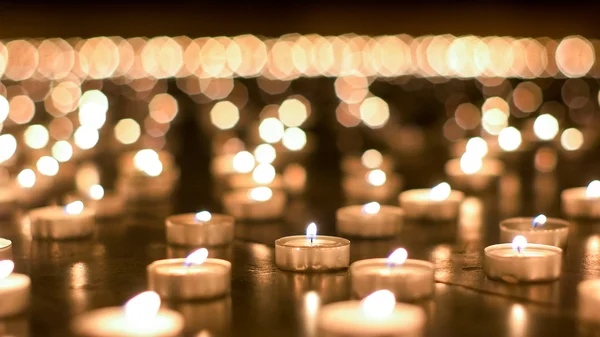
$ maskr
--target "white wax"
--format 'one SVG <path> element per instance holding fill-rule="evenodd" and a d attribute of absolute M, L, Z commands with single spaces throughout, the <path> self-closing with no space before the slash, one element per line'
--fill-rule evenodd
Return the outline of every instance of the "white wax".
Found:
<path fill-rule="evenodd" d="M 362 309 L 360 301 L 346 301 L 330 304 L 325 306 L 319 311 L 318 318 L 318 328 L 333 335 L 348 336 L 414 336 L 422 330 L 426 320 L 426 316 L 422 308 L 413 305 L 397 303 L 394 310 L 389 316 L 382 318 L 374 318 L 366 316 Z"/>
<path fill-rule="evenodd" d="M 503 257 L 517 259 L 523 259 L 556 255 L 557 253 L 553 251 L 533 249 L 529 248 L 521 251 L 522 252 L 516 252 L 510 247 L 506 247 L 506 248 L 494 250 L 489 251 L 488 255 L 493 256 L 499 257 Z"/>
<path fill-rule="evenodd" d="M 16 273 L 12 273 L 4 279 L 0 279 L 0 317 L 7 316 L 11 316 L 22 313 L 26 310 L 29 304 L 30 288 L 31 281 L 29 277 L 25 275 Z"/>

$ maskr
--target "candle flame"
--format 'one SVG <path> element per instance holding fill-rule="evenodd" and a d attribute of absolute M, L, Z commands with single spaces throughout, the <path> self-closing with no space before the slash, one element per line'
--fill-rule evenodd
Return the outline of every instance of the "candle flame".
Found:
<path fill-rule="evenodd" d="M 378 151 L 374 149 L 370 149 L 366 151 L 365 151 L 361 157 L 361 162 L 364 167 L 371 169 L 375 169 L 380 167 L 383 161 L 383 157 L 381 153 Z"/>
<path fill-rule="evenodd" d="M 0 261 L 0 280 L 1 280 L 7 277 L 11 274 L 14 269 L 14 265 L 13 261 L 9 260 L 4 260 Z"/>
<path fill-rule="evenodd" d="M 132 322 L 142 324 L 146 324 L 148 320 L 151 320 L 155 318 L 159 310 L 161 303 L 159 295 L 153 291 L 148 291 L 141 293 L 131 299 L 125 304 L 124 309 L 126 318 Z"/>
<path fill-rule="evenodd" d="M 35 185 L 36 181 L 36 176 L 35 172 L 31 169 L 23 169 L 17 176 L 17 181 L 19 185 L 23 188 L 31 188 Z"/>
<path fill-rule="evenodd" d="M 81 214 L 84 208 L 84 205 L 82 201 L 77 200 L 66 205 L 64 208 L 65 213 L 69 214 L 70 215 L 74 215 Z"/>
<path fill-rule="evenodd" d="M 465 152 L 461 157 L 460 162 L 460 167 L 463 172 L 468 175 L 473 174 L 481 170 L 483 165 L 481 157 L 477 154 L 469 152 Z"/>
<path fill-rule="evenodd" d="M 307 226 L 306 232 L 307 240 L 308 238 L 311 242 L 316 238 L 317 234 L 317 225 L 313 222 Z"/>
<path fill-rule="evenodd" d="M 155 177 L 161 174 L 163 170 L 163 166 L 161 161 L 157 152 L 151 149 L 145 149 L 138 151 L 134 157 L 134 165 L 138 170 L 147 174 L 147 175 Z"/>
<path fill-rule="evenodd" d="M 539 226 L 544 226 L 547 220 L 547 218 L 544 214 L 540 214 L 534 218 L 532 222 L 532 226 L 535 228 Z"/>
<path fill-rule="evenodd" d="M 206 211 L 201 211 L 197 213 L 196 212 L 195 217 L 196 221 L 206 222 L 211 220 L 212 216 L 210 212 Z"/>
<path fill-rule="evenodd" d="M 262 186 L 263 187 L 258 187 L 254 188 L 249 191 L 249 197 L 253 200 L 263 202 L 268 200 L 271 199 L 271 198 L 273 194 L 272 190 L 268 187 Z"/>
<path fill-rule="evenodd" d="M 271 183 L 274 179 L 276 175 L 275 169 L 272 165 L 268 164 L 258 164 L 252 173 L 252 176 L 254 181 L 259 184 L 267 184 Z"/>
<path fill-rule="evenodd" d="M 525 249 L 527 245 L 527 240 L 524 236 L 520 235 L 519 235 L 515 237 L 512 242 L 512 250 L 518 253 L 522 253 Z"/>
<path fill-rule="evenodd" d="M 374 169 L 376 170 L 371 170 L 367 175 L 366 179 L 368 183 L 374 186 L 381 186 L 385 183 L 387 179 L 386 174 L 385 172 L 379 169 Z"/>
<path fill-rule="evenodd" d="M 465 151 L 466 153 L 470 153 L 481 158 L 485 156 L 488 152 L 488 147 L 487 143 L 483 138 L 479 137 L 472 137 L 474 138 L 470 138 L 465 147 Z"/>
<path fill-rule="evenodd" d="M 600 198 L 600 181 L 598 180 L 593 180 L 595 181 L 590 182 L 586 190 L 586 198 Z"/>
<path fill-rule="evenodd" d="M 104 196 L 104 190 L 102 186 L 98 184 L 95 184 L 91 186 L 89 190 L 89 195 L 91 199 L 96 200 L 101 200 Z"/>
<path fill-rule="evenodd" d="M 208 256 L 209 252 L 206 248 L 201 248 L 197 250 L 188 255 L 185 260 L 184 263 L 185 266 L 198 265 L 203 264 L 206 260 Z"/>
<path fill-rule="evenodd" d="M 379 203 L 377 202 L 371 202 L 362 206 L 362 213 L 365 214 L 371 215 L 379 213 L 381 207 Z"/>
<path fill-rule="evenodd" d="M 255 165 L 255 161 L 254 157 L 250 152 L 246 151 L 240 151 L 234 156 L 233 161 L 233 167 L 237 172 L 242 173 L 247 173 L 251 172 Z"/>
<path fill-rule="evenodd" d="M 365 298 L 361 302 L 361 308 L 365 316 L 375 319 L 385 318 L 391 315 L 394 310 L 396 304 L 396 300 L 394 295 L 391 291 L 387 290 L 380 290 L 374 292 Z"/>
<path fill-rule="evenodd" d="M 445 200 L 449 197 L 451 192 L 451 188 L 449 184 L 445 182 L 442 182 L 431 189 L 429 193 L 429 198 L 434 201 L 441 201 Z"/>
<path fill-rule="evenodd" d="M 402 265 L 406 262 L 408 255 L 407 250 L 403 248 L 399 248 L 390 254 L 387 260 L 387 264 L 390 266 L 398 265 Z"/>

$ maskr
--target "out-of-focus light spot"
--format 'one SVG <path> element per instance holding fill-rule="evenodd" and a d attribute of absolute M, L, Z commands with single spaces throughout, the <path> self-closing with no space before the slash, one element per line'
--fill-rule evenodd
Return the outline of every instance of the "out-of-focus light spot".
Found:
<path fill-rule="evenodd" d="M 306 133 L 301 129 L 296 127 L 292 127 L 285 130 L 282 141 L 283 145 L 290 150 L 297 151 L 303 149 L 307 142 L 307 138 Z"/>
<path fill-rule="evenodd" d="M 361 162 L 364 167 L 371 169 L 375 169 L 381 166 L 382 162 L 383 162 L 383 158 L 382 154 L 378 151 L 374 149 L 370 149 L 366 151 L 365 151 L 361 157 Z"/>
<path fill-rule="evenodd" d="M 463 137 L 464 137 L 464 129 L 460 127 L 457 123 L 455 118 L 450 118 L 448 119 L 447 119 L 442 128 L 443 134 L 445 138 L 451 141 L 457 141 Z"/>
<path fill-rule="evenodd" d="M 25 130 L 24 135 L 24 140 L 26 145 L 33 149 L 40 149 L 46 146 L 49 140 L 49 135 L 48 131 L 44 126 L 37 124 L 31 125 Z"/>
<path fill-rule="evenodd" d="M 255 160 L 251 153 L 247 151 L 240 151 L 234 156 L 233 161 L 233 166 L 236 171 L 240 173 L 246 173 L 251 172 L 255 165 Z"/>
<path fill-rule="evenodd" d="M 39 57 L 36 47 L 28 41 L 24 40 L 14 40 L 7 43 L 6 46 L 8 50 L 8 60 L 4 74 L 8 79 L 15 81 L 21 81 L 30 78 L 34 73 L 38 67 Z"/>
<path fill-rule="evenodd" d="M 381 186 L 386 183 L 387 178 L 386 173 L 383 171 L 379 169 L 374 169 L 376 170 L 372 170 L 367 173 L 366 179 L 368 183 L 374 186 Z"/>
<path fill-rule="evenodd" d="M 484 157 L 488 152 L 488 147 L 487 143 L 483 138 L 479 137 L 473 137 L 468 140 L 465 147 L 465 151 L 474 155 L 480 158 Z"/>
<path fill-rule="evenodd" d="M 270 117 L 265 119 L 260 123 L 259 128 L 259 134 L 262 140 L 268 143 L 275 143 L 281 140 L 284 134 L 284 127 L 282 122 L 276 118 Z"/>
<path fill-rule="evenodd" d="M 499 109 L 502 113 L 508 117 L 510 113 L 509 105 L 508 104 L 503 98 L 496 96 L 488 98 L 487 98 L 484 102 L 482 106 L 481 111 L 484 115 L 487 111 L 494 109 Z"/>
<path fill-rule="evenodd" d="M 139 124 L 133 119 L 126 118 L 119 121 L 115 126 L 114 130 L 114 134 L 116 139 L 123 144 L 132 144 L 136 142 L 139 138 L 141 134 L 141 129 Z"/>
<path fill-rule="evenodd" d="M 581 131 L 575 128 L 570 128 L 565 130 L 562 134 L 560 139 L 562 147 L 566 150 L 570 151 L 574 151 L 580 149 L 584 143 L 584 137 Z"/>
<path fill-rule="evenodd" d="M 307 119 L 308 115 L 307 108 L 304 103 L 297 99 L 293 98 L 284 101 L 279 107 L 278 111 L 279 119 L 288 127 L 297 127 L 301 125 Z"/>
<path fill-rule="evenodd" d="M 30 188 L 34 186 L 36 181 L 36 176 L 35 172 L 31 169 L 23 169 L 17 176 L 17 181 L 20 186 L 24 188 Z"/>
<path fill-rule="evenodd" d="M 355 75 L 350 76 L 341 76 L 337 77 L 334 83 L 335 92 L 339 99 L 346 103 L 359 103 L 367 96 L 369 84 L 367 78 L 363 76 Z"/>
<path fill-rule="evenodd" d="M 260 202 L 262 202 L 270 200 L 273 194 L 272 190 L 269 187 L 263 186 L 259 187 L 258 187 L 251 189 L 248 193 L 248 197 L 252 200 Z"/>
<path fill-rule="evenodd" d="M 479 125 L 481 119 L 481 115 L 479 109 L 474 105 L 470 103 L 464 103 L 459 105 L 456 109 L 455 114 L 455 118 L 456 122 L 460 127 L 464 129 L 469 130 L 473 129 Z"/>
<path fill-rule="evenodd" d="M 104 193 L 104 189 L 101 185 L 97 184 L 95 184 L 91 186 L 89 190 L 89 195 L 91 199 L 96 200 L 100 200 L 104 197 L 105 191 Z"/>
<path fill-rule="evenodd" d="M 163 170 L 163 166 L 161 161 L 157 152 L 151 149 L 145 149 L 138 151 L 134 157 L 134 165 L 137 170 L 143 172 L 149 176 L 155 177 L 160 175 Z"/>
<path fill-rule="evenodd" d="M 99 134 L 97 129 L 83 125 L 75 130 L 74 137 L 74 141 L 77 146 L 81 149 L 85 150 L 93 148 L 97 143 L 99 139 Z"/>
<path fill-rule="evenodd" d="M 360 106 L 360 110 L 361 120 L 368 126 L 375 129 L 384 126 L 387 122 L 390 116 L 388 104 L 385 101 L 378 97 L 369 97 L 362 102 Z"/>
<path fill-rule="evenodd" d="M 49 176 L 54 176 L 58 173 L 59 169 L 59 164 L 57 160 L 52 157 L 47 156 L 43 156 L 38 160 L 36 165 L 37 169 L 42 175 Z"/>
<path fill-rule="evenodd" d="M 252 175 L 254 181 L 260 184 L 266 184 L 271 183 L 274 179 L 276 175 L 276 173 L 275 169 L 272 165 L 268 164 L 260 164 L 256 166 L 257 167 L 253 170 Z"/>
<path fill-rule="evenodd" d="M 360 114 L 359 109 L 352 109 L 352 107 L 357 105 L 349 105 L 343 102 L 341 102 L 336 109 L 336 119 L 342 126 L 347 127 L 354 127 L 360 124 L 361 119 L 360 118 Z M 358 110 L 358 114 L 353 113 L 352 110 Z"/>
<path fill-rule="evenodd" d="M 483 164 L 481 159 L 482 157 L 477 154 L 469 152 L 466 152 L 461 156 L 460 163 L 461 170 L 468 175 L 473 174 L 481 170 Z"/>
<path fill-rule="evenodd" d="M 595 61 L 595 54 L 593 46 L 588 40 L 580 36 L 571 36 L 563 39 L 559 44 L 556 50 L 556 63 L 561 72 L 568 77 L 581 77 L 588 73 Z"/>
<path fill-rule="evenodd" d="M 5 97 L 0 95 L 0 123 L 4 122 L 8 117 L 9 113 L 9 110 L 10 106 L 8 101 Z"/>
<path fill-rule="evenodd" d="M 162 124 L 155 121 L 155 120 L 148 116 L 144 121 L 144 128 L 147 134 L 155 138 L 162 137 L 167 133 L 170 128 L 170 124 Z"/>
<path fill-rule="evenodd" d="M 75 176 L 75 183 L 78 191 L 83 194 L 87 193 L 92 185 L 100 183 L 100 173 L 98 168 L 94 163 L 87 162 L 78 167 Z"/>
<path fill-rule="evenodd" d="M 89 90 L 82 95 L 79 102 L 79 119 L 82 126 L 93 128 L 97 130 L 103 126 L 106 120 L 106 116 L 109 106 L 107 97 L 100 90 Z"/>
<path fill-rule="evenodd" d="M 119 64 L 119 49 L 113 41 L 106 37 L 97 37 L 95 38 L 87 39 L 83 44 L 79 50 L 79 62 L 82 72 L 95 79 L 107 78 L 113 75 Z"/>
<path fill-rule="evenodd" d="M 142 66 L 147 73 L 157 78 L 163 78 L 175 76 L 183 65 L 183 49 L 172 37 L 154 37 L 148 41 L 142 50 L 141 55 Z"/>
<path fill-rule="evenodd" d="M 35 112 L 35 107 L 34 103 L 28 96 L 24 95 L 17 95 L 10 100 L 9 105 L 9 119 L 13 121 L 18 124 L 25 124 L 31 121 L 34 116 Z"/>
<path fill-rule="evenodd" d="M 522 138 L 521 134 L 519 130 L 513 127 L 507 127 L 500 132 L 498 136 L 498 142 L 500 147 L 505 151 L 514 151 L 519 148 L 522 142 Z"/>
<path fill-rule="evenodd" d="M 68 141 L 62 140 L 61 141 L 57 141 L 52 147 L 51 151 L 53 156 L 57 161 L 62 162 L 66 162 L 70 160 L 73 154 L 73 149 L 71 145 Z"/>
<path fill-rule="evenodd" d="M 57 140 L 66 140 L 72 135 L 73 131 L 73 124 L 68 117 L 59 117 L 54 119 L 48 124 L 49 132 L 51 137 Z"/>
<path fill-rule="evenodd" d="M 254 151 L 254 156 L 257 162 L 263 164 L 271 164 L 276 158 L 276 151 L 274 147 L 272 145 L 268 144 L 259 144 Z"/>
<path fill-rule="evenodd" d="M 559 125 L 557 119 L 553 116 L 549 114 L 542 114 L 535 119 L 533 126 L 534 132 L 539 139 L 547 141 L 553 139 L 557 134 L 559 130 Z"/>
<path fill-rule="evenodd" d="M 56 118 L 75 110 L 79 103 L 81 95 L 81 88 L 79 84 L 72 81 L 64 81 L 52 88 L 49 95 L 44 102 L 47 111 Z"/>
<path fill-rule="evenodd" d="M 216 103 L 213 107 L 210 112 L 210 118 L 213 125 L 222 130 L 232 129 L 238 122 L 240 118 L 239 111 L 238 107 L 230 101 L 221 101 Z"/>
<path fill-rule="evenodd" d="M 523 112 L 530 113 L 534 111 L 541 105 L 543 98 L 542 91 L 539 86 L 532 82 L 522 82 L 516 86 L 513 92 L 513 100 L 516 107 Z"/>
<path fill-rule="evenodd" d="M 557 156 L 555 150 L 552 148 L 547 147 L 543 147 L 538 150 L 535 155 L 534 161 L 536 170 L 547 173 L 547 172 L 551 172 L 555 169 L 557 162 Z"/>
<path fill-rule="evenodd" d="M 483 114 L 482 119 L 482 125 L 485 131 L 493 135 L 498 135 L 501 130 L 508 126 L 508 116 L 501 110 L 497 108 L 492 109 L 488 110 Z"/>
<path fill-rule="evenodd" d="M 0 163 L 5 161 L 9 159 L 15 154 L 17 147 L 17 142 L 14 136 L 13 136 L 9 134 L 2 134 L 4 135 L 0 135 Z"/>
<path fill-rule="evenodd" d="M 163 124 L 170 123 L 176 116 L 178 112 L 178 105 L 177 100 L 168 94 L 164 93 L 165 94 L 159 94 L 153 97 L 149 104 L 149 109 L 150 117 L 159 123 Z"/>

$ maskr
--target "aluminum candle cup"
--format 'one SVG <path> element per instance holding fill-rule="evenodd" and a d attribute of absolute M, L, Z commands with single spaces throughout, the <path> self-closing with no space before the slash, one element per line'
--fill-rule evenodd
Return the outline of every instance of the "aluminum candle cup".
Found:
<path fill-rule="evenodd" d="M 29 218 L 32 237 L 37 238 L 65 239 L 85 237 L 92 235 L 95 229 L 95 215 L 93 210 L 83 207 L 83 203 L 79 201 L 69 204 L 65 207 L 57 206 L 51 206 L 35 209 L 29 212 L 28 216 Z"/>
<path fill-rule="evenodd" d="M 578 311 L 579 315 L 582 319 L 595 322 L 600 324 L 600 279 L 593 279 L 580 282 L 577 288 L 578 296 Z"/>
<path fill-rule="evenodd" d="M 557 247 L 547 245 L 535 244 L 527 244 L 526 239 L 522 236 L 518 236 L 514 239 L 512 244 L 499 244 L 486 247 L 484 251 L 484 258 L 483 263 L 484 271 L 488 278 L 492 279 L 501 280 L 510 283 L 552 281 L 558 279 L 561 273 L 562 261 L 562 250 Z"/>
<path fill-rule="evenodd" d="M 365 179 L 363 176 L 348 176 L 343 179 L 342 184 L 343 189 L 348 199 L 363 202 L 375 200 L 376 201 L 385 201 L 391 199 L 398 191 L 402 189 L 402 180 L 398 174 L 390 174 L 385 176 L 384 180 L 379 186 L 379 183 L 374 184 Z"/>
<path fill-rule="evenodd" d="M 169 259 L 156 261 L 147 267 L 147 272 L 149 288 L 159 294 L 162 298 L 176 300 L 186 300 L 209 299 L 223 296 L 229 293 L 231 288 L 231 263 L 225 260 L 208 258 L 204 257 L 199 263 L 193 263 L 187 262 L 201 249 L 191 254 L 185 259 Z M 205 249 L 205 255 L 209 255 Z"/>
<path fill-rule="evenodd" d="M 12 252 L 12 241 L 2 238 L 0 238 L 0 260 L 12 260 L 13 255 Z"/>
<path fill-rule="evenodd" d="M 159 309 L 160 305 L 160 297 L 152 292 L 146 292 L 140 294 L 132 299 L 124 307 L 108 307 L 90 311 L 75 317 L 71 325 L 71 329 L 76 336 L 95 337 L 173 337 L 180 336 L 183 331 L 184 325 L 184 320 L 182 315 L 175 311 L 168 309 Z"/>
<path fill-rule="evenodd" d="M 404 212 L 401 208 L 392 206 L 380 206 L 376 201 L 362 206 L 349 206 L 338 209 L 336 213 L 336 223 L 337 231 L 342 234 L 354 237 L 370 238 L 389 237 L 395 236 L 399 231 L 402 225 Z"/>
<path fill-rule="evenodd" d="M 446 163 L 444 169 L 452 184 L 461 189 L 472 191 L 481 191 L 488 188 L 501 176 L 504 171 L 504 166 L 501 160 L 484 158 L 479 161 L 481 167 L 478 163 L 472 164 L 478 167 L 469 167 L 469 163 L 461 165 L 461 159 L 452 159 Z M 479 159 L 475 159 L 476 163 Z"/>
<path fill-rule="evenodd" d="M 577 218 L 600 219 L 600 185 L 593 182 L 587 187 L 572 188 L 562 191 L 561 195 L 562 207 L 564 214 L 571 218 Z"/>
<path fill-rule="evenodd" d="M 240 220 L 269 220 L 281 218 L 287 201 L 287 198 L 284 192 L 280 190 L 272 190 L 267 187 L 259 187 L 249 190 L 239 190 L 226 193 L 223 198 L 223 205 L 227 214 L 231 215 Z"/>
<path fill-rule="evenodd" d="M 218 214 L 214 214 L 205 211 L 197 213 L 192 213 L 169 216 L 166 220 L 166 233 L 167 241 L 172 244 L 184 246 L 214 246 L 227 245 L 233 241 L 234 233 L 234 218 L 230 216 Z"/>
<path fill-rule="evenodd" d="M 320 337 L 378 337 L 382 336 L 401 337 L 414 337 L 421 336 L 426 322 L 426 315 L 422 308 L 411 304 L 397 303 L 392 293 L 386 290 L 380 290 L 367 297 L 362 301 L 346 301 L 329 304 L 324 306 L 319 310 L 317 318 L 317 327 Z"/>
<path fill-rule="evenodd" d="M 440 184 L 432 189 L 416 189 L 403 192 L 399 195 L 399 201 L 400 205 L 404 211 L 405 218 L 415 220 L 422 220 L 438 222 L 450 221 L 454 220 L 458 217 L 460 206 L 464 198 L 464 193 L 456 190 L 451 190 L 449 185 Z M 439 189 L 443 186 L 443 190 Z"/>
<path fill-rule="evenodd" d="M 433 293 L 435 288 L 434 273 L 434 267 L 432 263 L 425 261 L 410 259 L 405 260 L 404 264 L 396 265 L 390 262 L 388 258 L 379 258 L 356 261 L 350 267 L 352 290 L 353 294 L 361 299 L 378 290 L 386 289 L 393 292 L 397 301 L 413 301 L 424 298 L 430 297 Z"/>
<path fill-rule="evenodd" d="M 29 277 L 25 275 L 16 273 L 12 273 L 15 264 L 10 260 L 0 260 L 0 317 L 14 316 L 22 313 L 26 311 L 29 305 L 30 297 L 30 286 L 31 282 Z"/>
<path fill-rule="evenodd" d="M 535 218 L 522 217 L 518 218 L 510 218 L 500 222 L 500 242 L 512 242 L 516 236 L 521 235 L 525 237 L 529 243 L 548 245 L 554 246 L 562 248 L 566 247 L 569 229 L 569 222 L 561 219 L 553 218 L 547 218 L 544 224 L 538 225 L 533 225 Z"/>
<path fill-rule="evenodd" d="M 350 254 L 350 241 L 339 237 L 316 235 L 316 225 L 312 222 L 308 227 L 306 236 L 301 235 L 284 237 L 275 241 L 275 260 L 277 267 L 283 270 L 304 272 L 309 271 L 321 272 L 338 270 L 347 268 L 349 264 Z"/>

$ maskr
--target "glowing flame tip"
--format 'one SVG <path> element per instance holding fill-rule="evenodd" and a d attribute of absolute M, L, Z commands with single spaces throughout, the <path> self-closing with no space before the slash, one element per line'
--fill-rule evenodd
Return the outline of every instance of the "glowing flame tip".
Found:
<path fill-rule="evenodd" d="M 195 265 L 199 265 L 205 262 L 209 254 L 207 249 L 205 248 L 200 248 L 187 256 L 184 262 L 184 265 L 187 266 Z"/>
<path fill-rule="evenodd" d="M 374 292 L 362 300 L 361 305 L 364 314 L 368 317 L 377 319 L 378 318 L 383 318 L 387 317 L 392 314 L 395 308 L 396 300 L 394 295 L 391 291 L 387 290 L 380 290 Z"/>
<path fill-rule="evenodd" d="M 7 277 L 11 274 L 14 269 L 14 265 L 13 261 L 9 260 L 4 260 L 0 261 L 0 280 L 1 280 Z"/>

